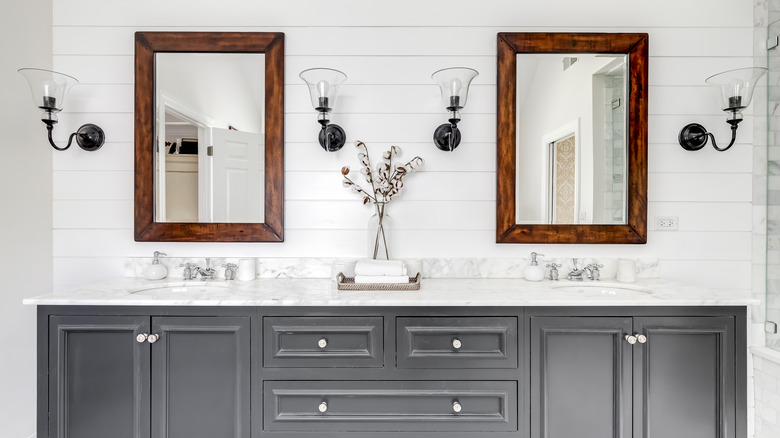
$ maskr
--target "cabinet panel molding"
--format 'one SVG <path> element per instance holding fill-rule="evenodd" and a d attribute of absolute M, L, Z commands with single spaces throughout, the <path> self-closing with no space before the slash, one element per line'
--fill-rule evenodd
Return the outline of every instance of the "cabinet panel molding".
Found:
<path fill-rule="evenodd" d="M 49 430 L 49 438 L 149 438 L 149 408 L 150 396 L 148 363 L 150 355 L 149 343 L 137 343 L 135 336 L 149 331 L 149 317 L 131 316 L 52 316 L 49 321 Z"/>

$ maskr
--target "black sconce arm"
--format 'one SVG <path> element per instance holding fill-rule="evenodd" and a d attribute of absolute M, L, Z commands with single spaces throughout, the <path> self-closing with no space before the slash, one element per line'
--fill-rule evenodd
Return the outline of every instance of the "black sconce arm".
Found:
<path fill-rule="evenodd" d="M 43 120 L 47 127 L 49 144 L 57 151 L 63 151 L 68 149 L 71 145 L 74 138 L 76 138 L 77 143 L 84 151 L 94 151 L 100 149 L 104 142 L 105 138 L 104 131 L 96 125 L 92 124 L 87 124 L 83 125 L 75 132 L 70 135 L 67 143 L 63 148 L 56 145 L 53 139 L 53 127 L 55 122 L 48 120 Z"/>
<path fill-rule="evenodd" d="M 732 147 L 735 142 L 738 125 L 741 119 L 726 120 L 731 126 L 731 138 L 729 144 L 723 148 L 718 146 L 713 134 L 709 132 L 700 124 L 694 123 L 687 125 L 680 131 L 678 138 L 680 145 L 685 149 L 691 151 L 696 151 L 702 149 L 707 143 L 708 139 L 710 139 L 714 148 L 718 151 L 725 151 Z"/>

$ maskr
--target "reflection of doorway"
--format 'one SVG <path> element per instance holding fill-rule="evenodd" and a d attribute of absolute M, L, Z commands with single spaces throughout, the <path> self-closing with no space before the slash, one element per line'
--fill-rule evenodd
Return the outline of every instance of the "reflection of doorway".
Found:
<path fill-rule="evenodd" d="M 211 211 L 209 196 L 205 196 L 200 188 L 209 186 L 210 182 L 203 179 L 209 176 L 207 171 L 206 148 L 195 146 L 193 153 L 181 154 L 183 139 L 191 139 L 199 145 L 207 144 L 207 127 L 214 124 L 209 117 L 183 105 L 164 95 L 159 97 L 157 121 L 164 121 L 157 124 L 157 144 L 155 182 L 156 210 L 155 221 L 160 222 L 209 222 L 208 215 L 204 215 L 204 211 Z M 173 143 L 177 144 L 176 153 L 171 153 Z"/>
<path fill-rule="evenodd" d="M 576 168 L 575 153 L 575 136 L 572 135 L 563 139 L 549 143 L 550 166 L 548 187 L 551 216 L 550 223 L 557 224 L 571 224 L 575 223 L 576 178 L 575 173 Z"/>
<path fill-rule="evenodd" d="M 581 176 L 579 175 L 581 154 L 580 131 L 580 120 L 577 119 L 543 136 L 542 141 L 542 177 L 541 186 L 542 206 L 541 223 L 550 224 L 576 224 L 582 222 L 580 208 Z"/>

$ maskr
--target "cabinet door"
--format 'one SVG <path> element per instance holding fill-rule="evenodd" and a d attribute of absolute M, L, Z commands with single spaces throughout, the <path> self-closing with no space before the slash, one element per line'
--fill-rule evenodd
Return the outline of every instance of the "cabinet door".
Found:
<path fill-rule="evenodd" d="M 623 337 L 632 329 L 632 318 L 582 317 L 531 317 L 531 438 L 582 438 L 631 437 L 632 370 L 630 349 L 624 348 L 627 344 Z"/>
<path fill-rule="evenodd" d="M 136 341 L 136 335 L 149 331 L 149 317 L 128 316 L 51 316 L 49 322 L 49 438 L 149 438 L 149 343 Z"/>
<path fill-rule="evenodd" d="M 635 329 L 647 337 L 646 343 L 634 345 L 635 368 L 634 437 L 641 438 L 732 438 L 736 436 L 735 419 L 736 393 L 734 317 L 695 317 L 635 318 Z"/>
<path fill-rule="evenodd" d="M 250 433 L 250 358 L 250 317 L 152 317 L 153 333 L 160 336 L 152 348 L 152 438 L 186 438 L 197 437 L 220 438 L 248 438 Z"/>

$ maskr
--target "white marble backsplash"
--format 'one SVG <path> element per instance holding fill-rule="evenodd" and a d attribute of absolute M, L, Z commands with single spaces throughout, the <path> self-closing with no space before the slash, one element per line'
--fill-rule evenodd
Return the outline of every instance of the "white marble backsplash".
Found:
<path fill-rule="evenodd" d="M 530 258 L 424 258 L 405 260 L 408 264 L 420 265 L 423 278 L 458 279 L 490 279 L 523 278 L 523 270 L 530 262 Z M 330 258 L 256 258 L 257 268 L 257 278 L 263 279 L 282 278 L 333 278 L 335 265 L 338 269 L 348 271 L 350 265 L 358 259 Z M 161 257 L 160 262 L 168 268 L 168 278 L 181 279 L 184 269 L 181 265 L 188 262 L 200 267 L 206 267 L 206 258 L 189 258 Z M 636 279 L 654 279 L 661 277 L 657 258 L 636 258 Z M 578 258 L 578 268 L 593 263 L 604 265 L 601 269 L 601 279 L 615 279 L 617 258 Z M 151 257 L 142 258 L 125 258 L 125 277 L 143 277 L 144 268 L 153 262 Z M 546 278 L 549 278 L 549 265 L 553 263 L 563 265 L 558 268 L 561 279 L 573 269 L 573 258 L 551 258 L 539 257 L 539 265 L 545 268 Z M 210 258 L 210 266 L 216 270 L 215 279 L 224 279 L 224 265 L 228 263 L 238 264 L 239 258 L 217 258 Z"/>

